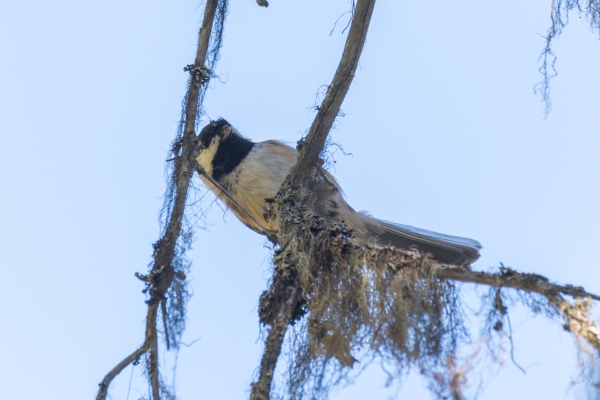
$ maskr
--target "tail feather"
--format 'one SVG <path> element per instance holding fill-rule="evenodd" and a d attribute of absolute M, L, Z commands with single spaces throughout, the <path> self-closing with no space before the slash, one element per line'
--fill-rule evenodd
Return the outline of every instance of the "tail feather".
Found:
<path fill-rule="evenodd" d="M 470 264 L 477 260 L 480 256 L 479 251 L 482 247 L 480 243 L 475 240 L 466 238 L 447 235 L 410 226 L 393 223 L 381 220 L 373 219 L 377 226 L 378 236 L 379 242 L 384 245 L 391 245 L 398 248 L 407 249 L 415 245 L 420 251 L 432 254 L 433 258 L 443 263 L 456 264 Z"/>

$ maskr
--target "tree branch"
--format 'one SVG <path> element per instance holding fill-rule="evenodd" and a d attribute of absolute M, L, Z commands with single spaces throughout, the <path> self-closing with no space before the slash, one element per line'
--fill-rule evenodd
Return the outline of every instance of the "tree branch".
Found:
<path fill-rule="evenodd" d="M 252 385 L 251 400 L 269 400 L 274 372 L 287 328 L 294 318 L 294 312 L 304 295 L 299 288 L 297 276 L 298 255 L 291 250 L 289 245 L 299 234 L 293 224 L 285 222 L 293 203 L 302 204 L 302 193 L 295 188 L 305 186 L 314 178 L 314 169 L 321 162 L 320 156 L 331 128 L 339 112 L 342 103 L 353 79 L 364 44 L 374 6 L 375 0 L 358 0 L 341 61 L 335 75 L 306 138 L 298 143 L 299 154 L 296 163 L 280 189 L 276 201 L 280 249 L 274 258 L 275 272 L 267 298 L 270 294 L 281 293 L 281 287 L 291 287 L 291 294 L 286 298 L 274 295 L 276 305 L 274 310 L 267 310 L 266 314 L 275 317 L 262 320 L 271 325 L 266 342 L 258 380 Z M 600 356 L 600 328 L 588 317 L 592 299 L 600 300 L 599 296 L 586 292 L 583 288 L 570 285 L 556 285 L 541 275 L 520 273 L 504 267 L 499 274 L 472 271 L 445 265 L 433 265 L 425 262 L 415 276 L 425 279 L 451 280 L 481 284 L 500 288 L 505 287 L 545 296 L 551 307 L 565 319 L 564 327 L 575 335 L 581 344 L 584 340 Z M 355 254 L 350 250 L 350 245 L 346 243 L 344 255 L 337 253 L 336 262 L 344 262 L 346 257 L 355 257 L 354 261 L 373 262 L 383 270 L 394 263 L 383 262 L 384 258 L 394 259 L 406 252 L 391 248 L 354 248 Z M 310 263 L 316 264 L 309 249 L 294 248 Z M 361 250 L 364 255 L 378 253 L 380 257 L 368 258 L 360 257 Z M 563 295 L 574 297 L 574 302 L 566 301 Z M 427 261 L 427 255 L 421 256 Z"/>
<path fill-rule="evenodd" d="M 333 124 L 353 79 L 364 44 L 374 6 L 376 0 L 358 0 L 342 57 L 330 86 L 307 136 L 303 141 L 299 142 L 299 154 L 296 162 L 281 188 L 291 184 L 307 183 L 312 176 L 312 171 L 319 163 L 319 156 L 323 149 L 326 139 Z M 273 376 L 285 334 L 301 296 L 296 282 L 292 278 L 291 295 L 285 302 L 279 304 L 267 338 L 261 364 L 259 379 L 252 385 L 251 400 L 269 400 Z M 276 272 L 271 285 L 271 289 L 288 285 L 290 278 Z M 284 237 L 289 237 L 288 232 L 279 232 L 280 243 Z M 285 207 L 279 207 L 281 213 Z M 287 247 L 282 243 L 283 248 Z"/>
<path fill-rule="evenodd" d="M 156 400 L 160 400 L 160 385 L 159 372 L 158 349 L 158 338 L 155 331 L 152 336 L 150 341 L 150 345 L 148 363 L 148 372 L 150 377 L 150 381 L 152 392 L 152 399 Z M 154 330 L 156 331 L 156 325 L 153 326 Z"/>
<path fill-rule="evenodd" d="M 106 399 L 108 388 L 113 379 L 132 363 L 137 363 L 141 356 L 147 352 L 151 347 L 153 338 L 156 334 L 156 328 L 155 330 L 158 304 L 156 304 L 149 306 L 146 324 L 146 337 L 143 345 L 123 360 L 108 373 L 99 385 L 99 390 L 96 399 L 98 400 L 102 400 Z"/>
<path fill-rule="evenodd" d="M 297 161 L 286 180 L 290 183 L 300 183 L 309 177 L 312 170 L 319 162 L 319 156 L 322 151 L 329 133 L 351 84 L 363 49 L 371 17 L 376 0 L 359 0 L 354 11 L 352 22 L 341 60 L 331 84 L 328 88 L 325 98 L 320 106 L 319 110 L 306 138 L 301 143 Z"/>
<path fill-rule="evenodd" d="M 592 305 L 591 299 L 599 301 L 600 296 L 587 292 L 584 288 L 570 285 L 559 285 L 551 282 L 545 277 L 537 274 L 525 273 L 520 273 L 509 268 L 501 268 L 500 273 L 490 273 L 451 268 L 436 267 L 431 271 L 434 277 L 468 283 L 482 284 L 500 288 L 504 287 L 542 295 L 560 312 L 565 319 L 564 327 L 578 337 L 582 338 L 595 349 L 600 356 L 600 327 L 589 318 L 589 311 Z M 573 304 L 563 298 L 563 294 L 578 300 Z"/>
<path fill-rule="evenodd" d="M 219 0 L 207 0 L 203 23 L 200 30 L 194 68 L 190 69 L 191 75 L 186 100 L 184 131 L 181 152 L 175 161 L 176 168 L 174 174 L 177 188 L 173 208 L 163 237 L 158 241 L 154 255 L 154 268 L 168 268 L 164 272 L 155 277 L 155 284 L 150 293 L 154 297 L 162 298 L 173 280 L 173 268 L 171 264 L 175 254 L 175 247 L 180 233 L 190 181 L 196 168 L 199 149 L 196 143 L 195 126 L 196 121 L 201 83 L 207 83 L 199 73 L 204 64 L 208 50 L 212 28 L 217 7 Z"/>
<path fill-rule="evenodd" d="M 207 0 L 202 26 L 200 30 L 195 62 L 190 70 L 191 74 L 186 99 L 184 128 L 181 149 L 175 160 L 175 169 L 173 177 L 176 185 L 175 200 L 168 219 L 168 223 L 163 235 L 155 244 L 154 261 L 150 274 L 146 276 L 137 275 L 147 282 L 149 295 L 145 340 L 142 346 L 122 361 L 108 373 L 100 384 L 100 388 L 97 395 L 97 400 L 106 400 L 108 388 L 113 379 L 126 367 L 150 350 L 149 369 L 153 400 L 160 400 L 160 392 L 158 370 L 157 315 L 159 303 L 164 301 L 166 293 L 174 280 L 174 269 L 172 265 L 175 254 L 175 248 L 181 229 L 185 208 L 186 200 L 191 178 L 196 168 L 196 160 L 199 150 L 196 142 L 195 127 L 197 116 L 200 89 L 208 80 L 204 65 L 208 51 L 213 24 L 219 0 Z"/>
<path fill-rule="evenodd" d="M 281 348 L 285 334 L 298 300 L 298 289 L 295 287 L 289 287 L 290 294 L 288 299 L 280 309 L 275 318 L 269 331 L 265 344 L 265 348 L 261 362 L 260 373 L 260 377 L 258 381 L 252 385 L 251 400 L 269 400 L 273 376 L 278 358 L 281 352 Z"/>
<path fill-rule="evenodd" d="M 501 273 L 490 273 L 454 268 L 436 268 L 432 271 L 434 276 L 443 279 L 450 279 L 467 283 L 476 283 L 496 287 L 506 287 L 534 293 L 542 294 L 547 297 L 559 294 L 565 294 L 575 298 L 590 298 L 596 300 L 600 300 L 600 296 L 588 292 L 583 288 L 570 285 L 560 285 L 552 283 L 545 277 L 537 274 L 525 273 L 520 273 L 509 268 L 501 268 Z"/>

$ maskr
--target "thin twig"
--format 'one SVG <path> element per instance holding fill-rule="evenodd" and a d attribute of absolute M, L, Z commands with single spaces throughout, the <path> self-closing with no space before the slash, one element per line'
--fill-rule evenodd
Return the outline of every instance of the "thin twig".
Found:
<path fill-rule="evenodd" d="M 105 399 L 107 394 L 108 388 L 113 379 L 119 374 L 128 366 L 138 360 L 149 348 L 149 343 L 145 342 L 143 345 L 123 360 L 108 373 L 99 385 L 99 390 L 97 396 L 97 400 Z"/>
<path fill-rule="evenodd" d="M 128 387 L 127 395 L 126 400 L 129 400 L 129 398 L 131 390 L 131 386 L 133 378 L 133 375 L 135 367 L 133 365 L 131 371 L 130 379 Z"/>
<path fill-rule="evenodd" d="M 509 315 L 507 312 L 506 317 L 509 329 L 508 337 L 510 342 L 511 349 L 510 350 L 511 359 L 514 365 L 519 369 L 520 369 L 523 374 L 526 374 L 526 370 L 520 365 L 517 363 L 514 354 L 514 348 L 515 348 L 513 340 L 513 330 Z"/>
<path fill-rule="evenodd" d="M 123 360 L 107 374 L 99 385 L 99 390 L 97 396 L 97 400 L 102 400 L 106 399 L 108 388 L 113 379 L 125 369 L 129 365 L 138 361 L 142 355 L 146 353 L 151 347 L 153 338 L 156 332 L 155 323 L 156 325 L 157 304 L 153 304 L 149 306 L 147 319 L 146 321 L 145 340 L 143 345 Z"/>
<path fill-rule="evenodd" d="M 181 342 L 178 344 L 183 345 L 189 348 L 190 347 L 197 342 L 201 340 L 201 338 L 198 338 L 194 340 L 190 343 L 189 344 Z"/>

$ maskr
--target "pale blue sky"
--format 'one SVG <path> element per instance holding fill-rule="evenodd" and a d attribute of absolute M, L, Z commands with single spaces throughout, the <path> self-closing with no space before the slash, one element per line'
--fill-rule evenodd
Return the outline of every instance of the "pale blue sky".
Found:
<path fill-rule="evenodd" d="M 113 1 L 95 2 L 25 0 L 3 4 L 0 14 L 0 188 L 0 241 L 3 288 L 0 292 L 0 392 L 5 399 L 92 399 L 104 374 L 142 341 L 145 308 L 141 285 L 133 272 L 145 272 L 158 231 L 157 215 L 165 185 L 164 160 L 176 129 L 186 78 L 181 68 L 192 62 L 202 7 L 190 1 Z M 475 268 L 486 269 L 504 264 L 600 292 L 600 276 L 596 254 L 600 240 L 599 180 L 600 160 L 600 41 L 576 15 L 556 45 L 559 75 L 552 83 L 553 111 L 546 120 L 532 86 L 539 81 L 537 60 L 549 22 L 550 0 L 431 2 L 378 0 L 360 66 L 333 137 L 353 157 L 337 154 L 335 172 L 352 206 L 388 220 L 479 240 L 485 246 Z M 314 118 L 311 107 L 318 87 L 330 82 L 343 48 L 342 22 L 330 37 L 334 21 L 348 9 L 348 0 L 272 0 L 269 9 L 258 8 L 253 0 L 234 0 L 231 5 L 218 73 L 226 83 L 212 81 L 205 105 L 210 117 L 226 117 L 241 133 L 257 141 L 273 138 L 296 142 Z M 197 232 L 193 252 L 192 289 L 185 342 L 202 339 L 180 353 L 177 380 L 181 399 L 245 399 L 262 351 L 256 306 L 268 278 L 269 254 L 262 238 L 214 206 L 208 216 L 209 230 Z M 508 361 L 478 399 L 576 399 L 568 384 L 576 373 L 573 340 L 560 326 L 516 309 L 513 319 L 516 360 L 528 370 L 525 376 Z M 384 388 L 385 376 L 374 365 L 354 385 L 335 392 L 333 399 L 386 399 L 397 391 Z M 430 398 L 419 377 L 410 376 L 397 398 Z M 131 368 L 115 382 L 113 399 L 126 399 Z M 129 399 L 138 399 L 145 386 L 137 367 Z"/>

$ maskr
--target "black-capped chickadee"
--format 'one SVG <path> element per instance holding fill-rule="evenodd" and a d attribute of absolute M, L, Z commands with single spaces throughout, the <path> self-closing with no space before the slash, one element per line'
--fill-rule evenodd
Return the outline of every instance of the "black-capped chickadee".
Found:
<path fill-rule="evenodd" d="M 296 161 L 298 151 L 279 141 L 271 140 L 255 143 L 243 137 L 224 118 L 211 122 L 203 128 L 199 136 L 201 149 L 197 160 L 207 173 L 219 184 L 266 229 L 276 231 L 275 222 L 265 216 L 265 199 L 273 198 Z M 478 259 L 481 246 L 476 240 L 446 235 L 409 226 L 379 220 L 361 212 L 357 212 L 348 205 L 343 197 L 341 189 L 333 177 L 326 171 L 322 170 L 329 187 L 326 192 L 321 208 L 322 216 L 335 220 L 344 220 L 357 239 L 365 244 L 374 243 L 405 249 L 415 245 L 421 252 L 430 253 L 435 259 L 443 263 L 458 264 L 469 264 Z M 262 234 L 262 228 L 209 180 L 201 175 L 203 181 L 232 211 L 246 226 Z"/>

